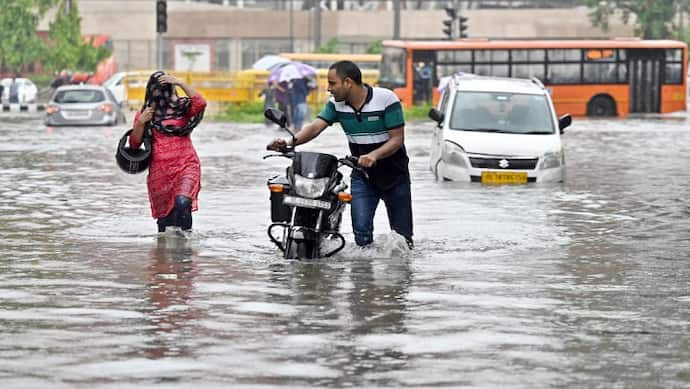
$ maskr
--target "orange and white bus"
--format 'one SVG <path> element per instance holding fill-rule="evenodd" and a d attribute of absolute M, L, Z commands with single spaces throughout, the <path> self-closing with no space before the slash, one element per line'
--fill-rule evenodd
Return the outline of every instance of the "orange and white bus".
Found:
<path fill-rule="evenodd" d="M 550 91 L 558 114 L 568 113 L 579 116 L 625 116 L 631 113 L 665 113 L 686 110 L 687 45 L 683 42 L 668 40 L 640 40 L 635 38 L 606 40 L 502 40 L 468 39 L 452 41 L 383 41 L 379 85 L 394 90 L 406 107 L 439 101 L 438 81 L 443 77 L 459 72 L 490 76 L 529 78 L 535 77 L 542 81 Z"/>

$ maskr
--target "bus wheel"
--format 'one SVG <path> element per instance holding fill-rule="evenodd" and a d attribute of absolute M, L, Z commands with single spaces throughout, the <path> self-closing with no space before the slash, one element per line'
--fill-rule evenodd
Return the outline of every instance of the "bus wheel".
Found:
<path fill-rule="evenodd" d="M 591 99 L 587 106 L 587 116 L 594 117 L 603 117 L 616 116 L 616 104 L 610 96 L 604 95 L 598 95 Z"/>

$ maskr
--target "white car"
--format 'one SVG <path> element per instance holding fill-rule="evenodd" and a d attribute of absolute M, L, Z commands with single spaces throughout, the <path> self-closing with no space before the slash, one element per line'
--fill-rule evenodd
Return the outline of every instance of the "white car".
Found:
<path fill-rule="evenodd" d="M 562 130 L 571 124 L 572 118 L 567 114 L 558 119 L 549 93 L 539 80 L 475 76 L 471 74 L 457 74 L 441 80 L 442 95 L 438 106 L 429 112 L 429 116 L 438 124 L 433 133 L 430 156 L 430 167 L 438 179 L 457 181 L 479 182 L 487 184 L 520 184 L 530 182 L 563 182 L 565 170 L 565 160 L 561 139 Z"/>
<path fill-rule="evenodd" d="M 16 82 L 18 83 L 18 96 L 20 104 L 29 103 L 33 103 L 36 101 L 38 90 L 34 83 L 30 80 L 26 78 L 16 78 Z M 0 79 L 0 83 L 3 87 L 2 98 L 3 105 L 9 103 L 9 98 L 10 86 L 12 82 L 12 78 L 5 78 L 1 80 Z"/>
<path fill-rule="evenodd" d="M 114 96 L 118 103 L 122 104 L 121 103 L 126 100 L 126 91 L 124 81 L 125 75 L 126 77 L 126 72 L 119 72 L 112 75 L 108 80 L 104 81 L 102 85 L 108 89 Z"/>

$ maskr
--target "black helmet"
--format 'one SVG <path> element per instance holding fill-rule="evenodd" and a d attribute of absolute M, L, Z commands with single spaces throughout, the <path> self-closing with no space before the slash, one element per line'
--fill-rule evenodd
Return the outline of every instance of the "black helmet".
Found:
<path fill-rule="evenodd" d="M 122 170 L 127 173 L 132 174 L 140 173 L 147 169 L 150 161 L 152 146 L 151 138 L 147 136 L 143 137 L 142 143 L 144 147 L 134 150 L 127 145 L 128 138 L 133 131 L 133 129 L 129 129 L 120 139 L 116 153 L 116 159 L 117 163 Z"/>

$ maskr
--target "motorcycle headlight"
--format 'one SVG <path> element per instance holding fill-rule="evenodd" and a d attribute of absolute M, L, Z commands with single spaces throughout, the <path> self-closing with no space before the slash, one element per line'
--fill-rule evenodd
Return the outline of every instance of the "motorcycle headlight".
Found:
<path fill-rule="evenodd" d="M 544 154 L 542 164 L 542 169 L 556 168 L 562 165 L 564 161 L 563 160 L 563 154 L 560 152 L 550 152 Z"/>
<path fill-rule="evenodd" d="M 326 191 L 329 178 L 327 177 L 316 179 L 312 179 L 308 178 L 295 174 L 294 177 L 294 188 L 296 193 L 300 196 L 313 199 L 322 196 L 325 191 Z"/>
<path fill-rule="evenodd" d="M 460 167 L 466 167 L 465 158 L 466 154 L 464 150 L 459 146 L 453 143 L 445 141 L 443 146 L 442 157 L 443 161 L 450 164 Z"/>

